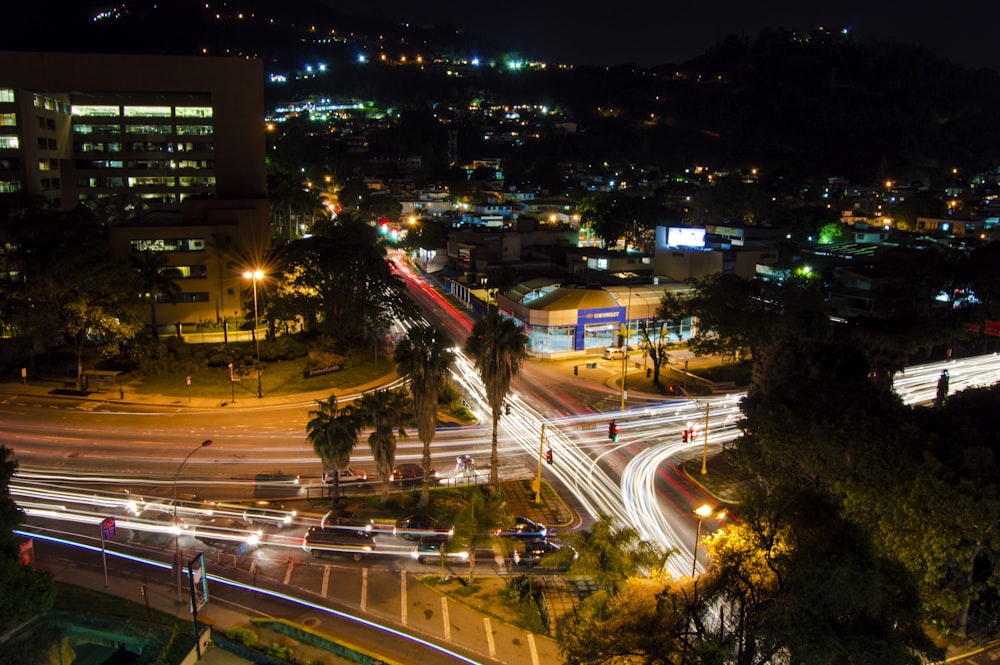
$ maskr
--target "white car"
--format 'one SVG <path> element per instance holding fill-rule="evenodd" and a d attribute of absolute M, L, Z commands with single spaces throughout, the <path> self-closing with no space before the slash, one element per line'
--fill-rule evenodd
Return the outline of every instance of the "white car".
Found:
<path fill-rule="evenodd" d="M 366 482 L 367 478 L 366 472 L 362 470 L 356 470 L 350 467 L 340 469 L 336 472 L 339 477 L 339 484 Z M 323 477 L 324 482 L 331 485 L 334 481 L 334 474 L 331 472 L 324 472 Z"/>

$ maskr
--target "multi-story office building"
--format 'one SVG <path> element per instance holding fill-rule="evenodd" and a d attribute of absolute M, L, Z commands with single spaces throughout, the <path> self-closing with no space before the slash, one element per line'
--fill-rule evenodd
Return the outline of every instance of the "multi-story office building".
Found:
<path fill-rule="evenodd" d="M 118 254 L 148 250 L 170 252 L 170 271 L 185 294 L 180 305 L 159 304 L 158 321 L 192 323 L 232 317 L 239 309 L 243 267 L 213 254 L 219 249 L 209 239 L 222 236 L 243 255 L 262 256 L 269 246 L 265 159 L 263 73 L 260 61 L 225 58 L 101 54 L 0 52 L 0 193 L 22 193 L 46 199 L 55 210 L 69 210 L 81 204 L 91 208 L 111 225 L 113 251 Z M 189 245 L 158 241 L 172 238 L 191 239 Z"/>

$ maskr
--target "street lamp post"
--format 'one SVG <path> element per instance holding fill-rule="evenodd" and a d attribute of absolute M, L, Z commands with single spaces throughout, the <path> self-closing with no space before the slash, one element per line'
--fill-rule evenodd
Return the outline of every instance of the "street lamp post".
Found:
<path fill-rule="evenodd" d="M 178 522 L 178 514 L 177 485 L 180 472 L 184 465 L 192 455 L 202 448 L 212 445 L 213 440 L 205 440 L 197 447 L 192 450 L 187 455 L 178 467 L 173 480 L 173 522 L 175 537 L 175 563 L 177 571 L 176 575 L 177 589 L 177 601 L 178 605 L 182 603 L 181 570 L 181 564 L 179 544 L 179 538 L 180 530 Z"/>
<path fill-rule="evenodd" d="M 692 564 L 691 577 L 694 578 L 696 573 L 697 556 L 701 533 L 702 523 L 703 519 L 711 516 L 717 519 L 723 518 L 726 514 L 725 510 L 714 511 L 712 507 L 706 504 L 704 504 L 693 511 L 697 518 L 697 523 L 696 534 L 692 556 Z"/>
<path fill-rule="evenodd" d="M 258 398 L 262 398 L 261 370 L 258 329 L 259 325 L 258 312 L 257 285 L 258 280 L 263 278 L 264 274 L 260 269 L 252 271 L 245 271 L 243 276 L 247 279 L 252 279 L 254 311 L 254 326 L 253 335 L 255 342 L 257 373 L 257 386 Z"/>

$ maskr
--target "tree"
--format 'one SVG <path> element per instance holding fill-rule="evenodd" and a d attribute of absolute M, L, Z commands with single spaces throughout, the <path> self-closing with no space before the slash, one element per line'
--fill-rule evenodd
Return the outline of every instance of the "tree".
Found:
<path fill-rule="evenodd" d="M 464 504 L 456 516 L 454 525 L 455 533 L 453 539 L 469 546 L 469 583 L 473 582 L 477 549 L 490 545 L 500 547 L 499 538 L 496 534 L 497 529 L 509 516 L 505 503 L 495 494 L 485 495 L 479 486 L 468 488 Z"/>
<path fill-rule="evenodd" d="M 680 328 L 683 321 L 688 315 L 688 309 L 685 298 L 673 292 L 665 292 L 656 312 L 654 324 L 650 325 L 646 321 L 641 325 L 639 331 L 642 337 L 645 349 L 653 363 L 653 384 L 660 386 L 660 373 L 662 365 L 668 360 L 667 350 L 670 346 L 670 336 L 672 331 L 680 341 Z"/>
<path fill-rule="evenodd" d="M 691 314 L 697 319 L 697 327 L 689 346 L 698 355 L 724 354 L 739 357 L 748 350 L 753 363 L 753 382 L 773 358 L 782 354 L 782 345 L 790 340 L 804 339 L 821 341 L 830 334 L 830 323 L 824 296 L 817 281 L 807 278 L 790 278 L 780 283 L 758 279 L 745 280 L 735 275 L 720 273 L 695 282 L 693 294 L 687 302 Z"/>
<path fill-rule="evenodd" d="M 657 665 L 678 662 L 683 654 L 686 635 L 688 594 L 678 581 L 662 577 L 653 579 L 632 577 L 626 580 L 620 592 L 612 596 L 601 590 L 591 594 L 581 602 L 572 615 L 557 625 L 557 637 L 561 653 L 568 665 L 602 665 L 608 663 L 627 663 Z M 686 662 L 690 665 L 709 661 L 692 657 L 689 652 Z"/>
<path fill-rule="evenodd" d="M 567 548 L 553 555 L 553 564 L 568 565 L 568 574 L 583 575 L 591 577 L 611 595 L 615 595 L 628 578 L 638 575 L 657 577 L 662 574 L 664 565 L 670 552 L 663 550 L 651 542 L 642 540 L 638 532 L 631 527 L 618 525 L 613 517 L 602 514 L 590 529 L 573 532 L 569 538 L 573 549 Z"/>
<path fill-rule="evenodd" d="M 357 437 L 360 430 L 360 424 L 357 414 L 349 405 L 339 410 L 336 395 L 330 395 L 325 401 L 317 400 L 317 409 L 310 411 L 310 419 L 307 424 L 307 436 L 314 450 L 323 462 L 324 468 L 331 470 L 334 481 L 332 500 L 335 506 L 340 497 L 339 469 L 349 463 L 351 454 L 357 442 Z"/>
<path fill-rule="evenodd" d="M 154 252 L 147 249 L 138 254 L 130 256 L 133 270 L 139 275 L 142 289 L 141 298 L 149 303 L 152 337 L 158 340 L 159 334 L 156 313 L 157 296 L 162 294 L 172 303 L 176 303 L 182 292 L 181 288 L 164 272 L 170 261 L 164 252 Z"/>
<path fill-rule="evenodd" d="M 523 330 L 515 324 L 513 320 L 502 317 L 499 313 L 490 312 L 482 319 L 476 322 L 465 344 L 465 351 L 472 359 L 479 373 L 492 414 L 490 485 L 493 492 L 499 491 L 498 466 L 498 427 L 501 411 L 512 381 L 520 372 L 524 360 L 527 356 L 527 338 Z"/>
<path fill-rule="evenodd" d="M 395 463 L 396 437 L 396 428 L 404 435 L 401 425 L 407 410 L 409 400 L 404 391 L 377 390 L 363 395 L 359 405 L 362 420 L 373 428 L 368 441 L 376 466 L 376 470 L 382 482 L 382 494 L 381 499 L 383 503 L 387 501 L 389 484 Z"/>
<path fill-rule="evenodd" d="M 431 326 L 413 328 L 395 349 L 394 358 L 400 372 L 409 379 L 409 389 L 411 394 L 418 435 L 423 445 L 422 464 L 424 475 L 419 507 L 424 508 L 429 504 L 430 492 L 430 465 L 431 461 L 430 446 L 436 431 L 439 394 L 454 360 L 454 354 L 445 335 Z"/>
<path fill-rule="evenodd" d="M 20 563 L 20 538 L 12 532 L 24 523 L 25 516 L 10 496 L 9 489 L 10 481 L 17 469 L 18 463 L 11 459 L 13 450 L 0 445 L 0 629 L 9 628 L 51 608 L 55 597 L 55 588 L 48 572 L 35 570 Z"/>
<path fill-rule="evenodd" d="M 827 495 L 808 489 L 782 487 L 766 492 L 752 492 L 741 501 L 740 519 L 706 540 L 714 564 L 703 577 L 702 594 L 710 604 L 715 601 L 726 607 L 730 643 L 734 645 L 733 662 L 758 665 L 779 660 L 807 665 L 837 662 L 902 665 L 913 665 L 943 656 L 923 630 L 920 598 L 912 579 L 901 565 L 876 554 L 868 532 L 839 515 L 837 506 Z"/>

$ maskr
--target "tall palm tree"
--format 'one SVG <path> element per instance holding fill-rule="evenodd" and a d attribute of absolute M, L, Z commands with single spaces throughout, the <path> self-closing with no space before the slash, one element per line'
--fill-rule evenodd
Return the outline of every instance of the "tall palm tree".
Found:
<path fill-rule="evenodd" d="M 394 468 L 396 444 L 396 430 L 405 435 L 400 425 L 404 419 L 408 406 L 408 398 L 403 390 L 379 390 L 364 394 L 361 399 L 360 406 L 363 421 L 373 428 L 368 441 L 375 463 L 377 472 L 382 482 L 382 502 L 387 502 L 390 478 Z"/>
<path fill-rule="evenodd" d="M 422 491 L 419 505 L 422 509 L 429 504 L 430 492 L 430 445 L 436 430 L 439 393 L 455 357 L 444 334 L 430 326 L 412 329 L 395 349 L 394 358 L 400 373 L 408 377 L 418 435 L 423 445 L 422 465 L 424 473 Z"/>
<path fill-rule="evenodd" d="M 334 507 L 340 498 L 339 469 L 349 463 L 350 455 L 356 444 L 361 425 L 358 415 L 349 405 L 339 409 L 335 394 L 330 396 L 325 400 L 317 400 L 317 409 L 310 411 L 310 419 L 306 425 L 307 437 L 317 454 L 323 462 L 325 468 L 332 468 L 334 481 L 332 500 Z"/>
<path fill-rule="evenodd" d="M 512 381 L 520 372 L 524 360 L 527 356 L 527 337 L 524 332 L 513 320 L 502 317 L 499 313 L 491 312 L 473 326 L 470 337 L 466 340 L 465 351 L 472 359 L 479 372 L 492 413 L 492 427 L 490 477 L 490 489 L 495 493 L 499 490 L 498 471 L 498 439 L 497 434 L 501 411 Z"/>
<path fill-rule="evenodd" d="M 183 290 L 170 278 L 164 273 L 164 269 L 169 268 L 169 259 L 165 253 L 145 250 L 140 253 L 131 255 L 131 262 L 133 270 L 139 275 L 141 281 L 142 299 L 148 301 L 150 305 L 150 318 L 153 338 L 158 339 L 158 326 L 156 314 L 157 294 L 163 294 L 172 303 L 176 303 Z"/>
<path fill-rule="evenodd" d="M 510 517 L 505 501 L 495 495 L 487 497 L 478 486 L 470 488 L 463 506 L 456 516 L 454 525 L 455 533 L 454 540 L 469 548 L 469 584 L 473 582 L 477 550 L 488 546 L 495 550 L 502 548 L 501 538 L 497 534 L 497 528 Z"/>

